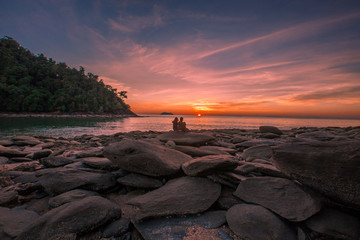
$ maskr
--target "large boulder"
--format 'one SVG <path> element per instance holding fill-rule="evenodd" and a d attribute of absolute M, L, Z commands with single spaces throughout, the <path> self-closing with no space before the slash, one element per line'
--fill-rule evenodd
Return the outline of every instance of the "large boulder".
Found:
<path fill-rule="evenodd" d="M 52 195 L 60 194 L 71 190 L 77 188 L 82 188 L 88 190 L 96 191 L 100 191 L 109 189 L 113 187 L 117 184 L 114 176 L 110 173 L 97 173 L 68 168 L 51 168 L 37 171 L 36 175 L 39 180 L 39 182 L 44 188 L 46 192 Z"/>
<path fill-rule="evenodd" d="M 133 172 L 151 176 L 160 176 L 171 175 L 179 172 L 182 164 L 192 159 L 190 156 L 175 150 L 167 148 L 161 145 L 157 145 L 139 140 L 124 139 L 120 142 L 114 143 L 104 148 L 104 155 L 114 163 L 118 165 L 122 169 Z"/>
<path fill-rule="evenodd" d="M 63 236 L 67 234 L 80 234 L 88 232 L 115 218 L 119 218 L 121 215 L 120 207 L 106 199 L 98 196 L 92 196 L 81 200 L 65 204 L 57 208 L 51 210 L 37 219 L 22 232 L 15 240 L 48 239 L 64 239 L 62 238 L 54 238 Z"/>
<path fill-rule="evenodd" d="M 139 231 L 143 238 L 148 240 L 171 239 L 186 239 L 186 237 L 189 237 L 190 231 L 188 231 L 189 227 L 199 226 L 203 227 L 207 229 L 212 229 L 217 228 L 221 226 L 226 223 L 225 211 L 210 211 L 203 214 L 199 215 L 180 217 L 166 218 L 149 219 L 138 223 L 134 223 L 135 228 Z"/>
<path fill-rule="evenodd" d="M 86 165 L 93 168 L 98 169 L 110 170 L 114 170 L 118 169 L 118 166 L 116 165 L 108 159 L 103 157 L 88 157 L 86 158 L 82 158 L 81 161 Z"/>
<path fill-rule="evenodd" d="M 353 141 L 309 142 L 296 142 L 280 145 L 273 148 L 273 159 L 274 163 L 281 171 L 302 183 L 320 192 L 330 198 L 349 207 L 360 209 L 360 141 L 354 139 Z"/>
<path fill-rule="evenodd" d="M 248 148 L 243 151 L 242 157 L 247 161 L 251 161 L 257 159 L 270 159 L 272 156 L 272 150 L 270 146 L 266 145 L 259 145 L 257 146 L 253 146 Z"/>
<path fill-rule="evenodd" d="M 32 211 L 21 209 L 11 209 L 3 207 L 0 207 L 0 239 L 4 240 L 8 240 L 12 239 L 17 236 L 25 229 L 40 217 L 38 214 Z"/>
<path fill-rule="evenodd" d="M 182 132 L 167 132 L 169 133 L 164 133 L 158 136 L 157 138 L 161 141 L 166 142 L 170 140 L 175 142 L 177 145 L 181 145 L 196 146 L 204 145 L 209 142 L 214 140 L 215 138 L 209 135 L 202 134 L 189 132 L 186 133 Z"/>
<path fill-rule="evenodd" d="M 28 154 L 29 154 L 28 152 L 18 151 L 20 150 L 9 148 L 10 147 L 5 147 L 0 145 L 0 156 L 8 157 L 12 158 L 13 157 L 24 157 Z"/>
<path fill-rule="evenodd" d="M 320 211 L 321 206 L 320 202 L 302 189 L 292 181 L 284 178 L 262 177 L 258 177 L 254 178 L 249 178 L 241 182 L 234 193 L 235 196 L 247 202 L 258 204 L 266 208 L 291 221 L 299 222 L 308 218 Z"/>
<path fill-rule="evenodd" d="M 215 183 L 208 179 L 203 178 L 187 176 L 171 180 L 160 188 L 140 196 L 133 198 L 127 203 L 135 207 L 135 220 L 140 220 L 149 217 L 163 216 L 179 214 L 193 214 L 202 212 L 206 210 L 219 198 L 221 191 L 221 187 L 219 184 Z"/>
<path fill-rule="evenodd" d="M 232 230 L 242 239 L 253 240 L 277 240 L 281 239 L 292 240 L 296 240 L 297 238 L 290 225 L 289 225 L 276 215 L 267 209 L 261 206 L 256 205 L 244 204 L 238 204 L 229 209 L 226 214 L 226 218 L 230 228 Z"/>
<path fill-rule="evenodd" d="M 281 135 L 284 133 L 281 130 L 276 127 L 272 126 L 260 126 L 259 129 L 261 133 L 271 133 L 279 135 Z"/>
<path fill-rule="evenodd" d="M 338 239 L 356 240 L 360 239 L 360 220 L 356 217 L 340 211 L 336 209 L 332 208 L 325 208 L 317 214 L 306 221 L 306 225 L 312 230 Z"/>
<path fill-rule="evenodd" d="M 239 162 L 234 156 L 228 155 L 209 155 L 211 156 L 207 156 L 194 159 L 187 162 L 182 165 L 182 168 L 186 175 L 193 176 L 209 175 L 216 172 L 226 171 L 235 169 L 238 166 Z"/>

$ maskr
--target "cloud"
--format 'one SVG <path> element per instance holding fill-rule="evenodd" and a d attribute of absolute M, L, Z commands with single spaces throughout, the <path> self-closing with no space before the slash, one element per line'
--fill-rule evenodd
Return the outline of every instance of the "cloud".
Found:
<path fill-rule="evenodd" d="M 303 94 L 299 94 L 293 98 L 294 101 L 298 101 L 317 100 L 330 100 L 343 99 L 341 100 L 348 99 L 352 99 L 358 102 L 360 102 L 360 85 L 356 86 L 350 86 L 332 89 L 315 91 Z"/>

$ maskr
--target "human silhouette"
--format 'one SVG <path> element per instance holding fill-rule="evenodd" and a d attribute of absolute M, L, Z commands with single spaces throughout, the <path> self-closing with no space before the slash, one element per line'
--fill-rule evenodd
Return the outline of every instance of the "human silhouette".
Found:
<path fill-rule="evenodd" d="M 180 117 L 180 120 L 178 124 L 178 130 L 183 132 L 187 132 L 190 130 L 186 128 L 186 122 L 183 121 L 183 117 Z"/>
<path fill-rule="evenodd" d="M 178 124 L 179 122 L 178 117 L 174 117 L 176 118 L 172 121 L 173 125 L 173 129 L 175 132 L 179 130 L 179 125 Z"/>

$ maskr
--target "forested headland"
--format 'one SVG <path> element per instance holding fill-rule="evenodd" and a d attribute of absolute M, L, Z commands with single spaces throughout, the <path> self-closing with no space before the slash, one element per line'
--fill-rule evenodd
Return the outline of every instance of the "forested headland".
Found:
<path fill-rule="evenodd" d="M 0 112 L 5 112 L 22 113 L 26 112 L 39 113 L 48 113 L 52 112 L 67 113 L 83 112 L 90 113 L 131 114 L 130 106 L 125 103 L 123 99 L 127 98 L 127 91 L 119 91 L 109 85 L 105 85 L 102 79 L 91 73 L 85 73 L 85 69 L 81 66 L 78 70 L 68 66 L 62 62 L 58 63 L 51 58 L 47 58 L 42 54 L 36 55 L 31 52 L 20 45 L 17 41 L 10 37 L 4 37 L 0 39 Z"/>

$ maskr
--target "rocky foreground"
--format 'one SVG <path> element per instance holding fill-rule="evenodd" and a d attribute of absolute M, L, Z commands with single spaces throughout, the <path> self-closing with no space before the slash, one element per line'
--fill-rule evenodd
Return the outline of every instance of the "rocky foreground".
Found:
<path fill-rule="evenodd" d="M 301 240 L 310 239 L 360 239 L 360 127 L 338 128 L 302 128 L 284 131 L 268 126 L 262 126 L 257 130 L 231 129 L 227 130 L 193 131 L 188 133 L 160 132 L 140 132 L 120 133 L 109 136 L 95 136 L 85 135 L 71 139 L 44 137 L 15 136 L 10 139 L 0 141 L 0 239 L 64 239 L 68 240 L 83 239 L 184 239 L 188 240 L 203 239 L 252 239 L 256 240 L 267 239 Z"/>

